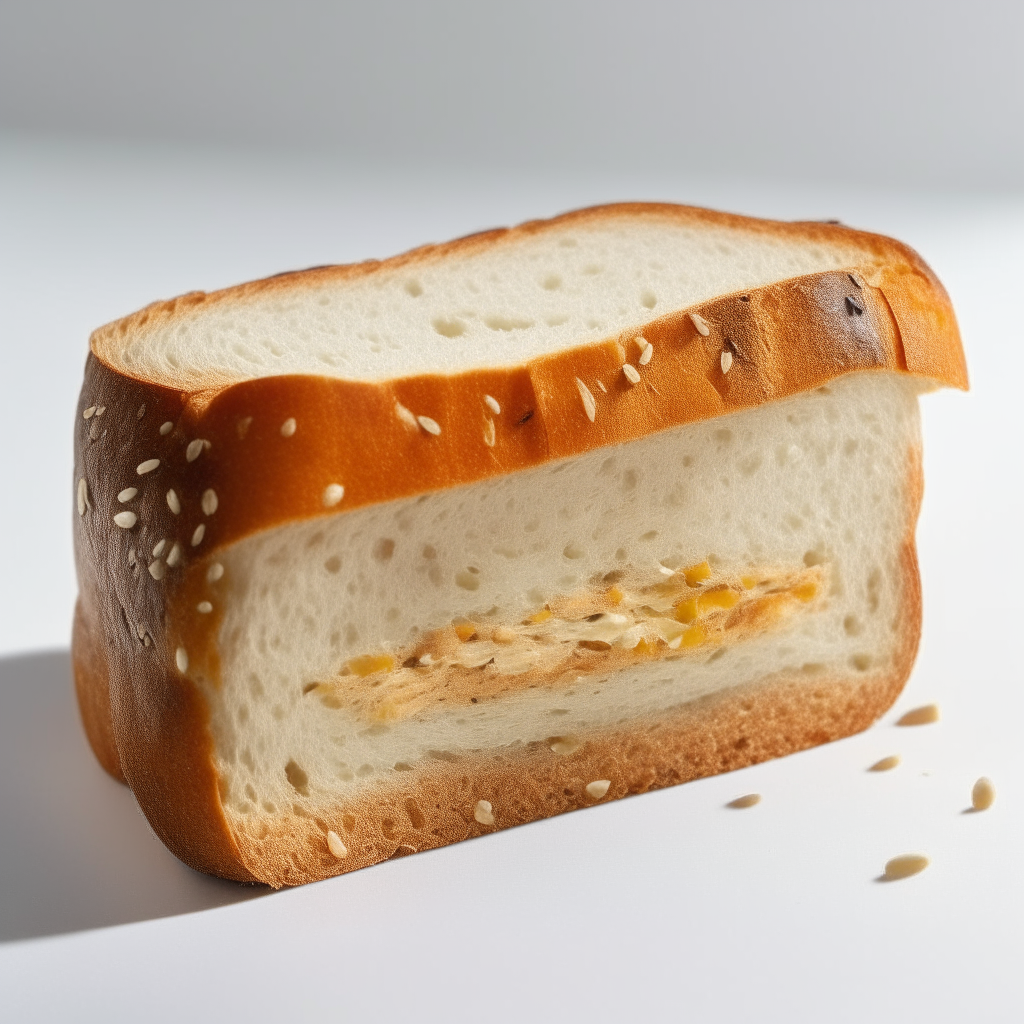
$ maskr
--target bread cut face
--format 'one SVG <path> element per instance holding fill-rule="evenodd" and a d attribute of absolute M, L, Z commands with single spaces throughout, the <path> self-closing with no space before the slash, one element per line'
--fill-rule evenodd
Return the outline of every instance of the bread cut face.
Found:
<path fill-rule="evenodd" d="M 911 668 L 921 623 L 913 534 L 921 493 L 918 394 L 938 384 L 967 385 L 955 322 L 943 289 L 916 255 L 896 242 L 828 225 L 778 225 L 675 207 L 633 205 L 598 209 L 418 251 L 382 264 L 324 268 L 155 305 L 94 334 L 76 433 L 76 549 L 80 586 L 73 651 L 84 724 L 103 765 L 129 782 L 157 833 L 187 863 L 218 875 L 279 885 L 300 883 L 551 814 L 753 763 L 863 729 L 894 701 Z"/>

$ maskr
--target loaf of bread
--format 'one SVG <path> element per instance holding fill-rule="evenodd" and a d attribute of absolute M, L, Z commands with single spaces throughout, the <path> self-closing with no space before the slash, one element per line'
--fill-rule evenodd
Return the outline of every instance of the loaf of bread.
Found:
<path fill-rule="evenodd" d="M 104 768 L 129 784 L 157 834 L 186 864 L 222 877 L 294 885 L 576 808 L 752 764 L 862 730 L 890 706 L 910 673 L 922 612 L 913 534 L 922 490 L 917 395 L 941 385 L 967 387 L 955 317 L 943 288 L 916 253 L 895 241 L 831 224 L 766 222 L 666 204 L 599 207 L 353 266 L 323 267 L 156 304 L 93 333 L 75 429 L 75 538 L 79 590 L 72 645 L 76 685 L 87 736 Z"/>

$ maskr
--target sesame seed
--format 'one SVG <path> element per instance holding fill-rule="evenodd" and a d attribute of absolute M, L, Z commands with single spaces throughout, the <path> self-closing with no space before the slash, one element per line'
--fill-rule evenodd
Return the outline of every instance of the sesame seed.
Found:
<path fill-rule="evenodd" d="M 83 411 L 83 418 L 88 421 L 96 412 L 96 406 L 90 406 Z"/>
<path fill-rule="evenodd" d="M 173 428 L 173 421 L 165 421 L 159 429 L 160 436 L 165 436 L 170 433 Z"/>
<path fill-rule="evenodd" d="M 485 418 L 483 434 L 483 438 L 487 447 L 494 447 L 496 440 L 496 428 L 493 420 L 489 418 Z"/>
<path fill-rule="evenodd" d="M 138 489 L 134 487 L 128 487 L 119 492 L 117 497 L 119 502 L 122 503 L 128 502 L 136 497 L 138 493 Z"/>
<path fill-rule="evenodd" d="M 627 363 L 623 365 L 623 372 L 628 381 L 632 384 L 635 384 L 639 382 L 641 378 L 639 372 L 631 364 Z"/>
<path fill-rule="evenodd" d="M 579 740 L 572 736 L 563 736 L 555 738 L 551 743 L 550 748 L 555 754 L 562 756 L 567 756 L 575 752 L 580 748 L 581 744 Z"/>
<path fill-rule="evenodd" d="M 124 529 L 130 529 L 136 525 L 137 517 L 135 513 L 130 511 L 123 511 L 113 516 L 115 524 Z"/>
<path fill-rule="evenodd" d="M 156 580 L 162 580 L 165 574 L 165 565 L 161 560 L 157 559 L 149 563 L 148 570 L 151 576 Z"/>
<path fill-rule="evenodd" d="M 993 804 L 995 797 L 995 791 L 993 783 L 987 777 L 981 777 L 975 783 L 972 790 L 972 806 L 974 810 L 980 811 L 989 809 Z"/>
<path fill-rule="evenodd" d="M 671 576 L 675 575 L 675 571 L 668 567 L 663 565 L 659 565 L 659 569 L 660 573 L 667 576 Z"/>
<path fill-rule="evenodd" d="M 160 459 L 153 458 L 140 463 L 137 467 L 137 475 L 143 475 L 147 474 L 158 468 L 160 464 Z"/>
<path fill-rule="evenodd" d="M 596 414 L 596 403 L 592 394 L 587 386 L 580 378 L 576 377 L 576 383 L 584 408 L 586 415 L 590 422 L 595 422 Z"/>
<path fill-rule="evenodd" d="M 641 354 L 638 359 L 638 365 L 647 365 L 650 361 L 654 352 L 653 345 L 645 339 L 637 339 L 643 342 Z"/>
<path fill-rule="evenodd" d="M 180 514 L 181 510 L 181 506 L 180 501 L 174 489 L 169 489 L 166 495 L 166 501 L 169 508 L 175 515 Z"/>
<path fill-rule="evenodd" d="M 608 394 L 607 389 L 603 382 L 599 380 L 598 383 L 598 387 L 603 393 Z"/>
<path fill-rule="evenodd" d="M 79 479 L 77 487 L 77 496 L 76 494 L 78 514 L 83 517 L 86 509 L 90 507 L 88 492 L 88 486 L 84 477 Z"/>
<path fill-rule="evenodd" d="M 342 859 L 346 857 L 348 853 L 347 848 L 336 832 L 332 830 L 327 832 L 326 840 L 328 848 L 331 854 L 338 859 Z"/>
<path fill-rule="evenodd" d="M 922 872 L 929 864 L 929 859 L 925 856 L 918 854 L 908 854 L 891 859 L 886 863 L 882 879 L 886 881 L 902 880 Z"/>
<path fill-rule="evenodd" d="M 190 463 L 196 460 L 205 448 L 209 447 L 211 443 L 203 439 L 193 439 L 186 448 L 186 460 Z"/>
<path fill-rule="evenodd" d="M 322 502 L 325 507 L 330 508 L 339 504 L 342 500 L 344 496 L 344 486 L 336 483 L 330 483 L 324 490 L 322 497 Z"/>
<path fill-rule="evenodd" d="M 863 289 L 865 283 L 858 273 L 854 272 L 849 272 L 848 276 L 852 283 L 859 289 Z"/>
<path fill-rule="evenodd" d="M 395 406 L 396 415 L 406 426 L 412 429 L 416 429 L 417 425 L 417 421 L 415 415 L 407 408 L 400 403 L 396 401 Z"/>
<path fill-rule="evenodd" d="M 95 417 L 100 417 L 104 414 L 106 410 L 106 406 L 100 406 L 96 408 Z"/>
<path fill-rule="evenodd" d="M 166 539 L 161 539 L 154 547 L 152 553 L 154 557 L 159 557 L 162 553 L 167 543 Z"/>
<path fill-rule="evenodd" d="M 845 306 L 849 315 L 862 315 L 864 311 L 864 307 L 855 299 L 848 295 L 845 299 Z"/>
<path fill-rule="evenodd" d="M 881 759 L 870 766 L 869 771 L 876 772 L 880 772 L 892 770 L 899 765 L 901 758 L 897 755 L 891 755 Z"/>
<path fill-rule="evenodd" d="M 147 630 L 143 623 L 138 623 L 136 629 L 137 635 L 140 640 L 142 640 L 146 634 Z"/>
<path fill-rule="evenodd" d="M 587 794 L 594 800 L 600 800 L 606 795 L 610 787 L 610 780 L 596 780 L 589 783 L 585 788 Z"/>
<path fill-rule="evenodd" d="M 936 723 L 940 717 L 939 709 L 936 704 L 932 704 L 913 709 L 905 713 L 896 723 L 899 726 L 913 726 Z"/>
<path fill-rule="evenodd" d="M 194 530 L 191 540 L 191 544 L 193 547 L 197 546 L 202 542 L 205 532 L 205 524 L 201 523 Z"/>
<path fill-rule="evenodd" d="M 245 438 L 253 420 L 252 415 L 239 419 L 236 425 L 236 431 L 240 440 Z"/>
<path fill-rule="evenodd" d="M 223 566 L 219 561 L 211 564 L 207 572 L 206 579 L 209 584 L 217 581 L 223 577 L 225 571 Z"/>
<path fill-rule="evenodd" d="M 218 498 L 216 492 L 212 489 L 208 489 L 204 491 L 201 500 L 201 508 L 205 515 L 209 516 L 215 513 L 218 507 Z"/>
<path fill-rule="evenodd" d="M 441 427 L 433 418 L 422 415 L 415 417 L 420 426 L 426 431 L 432 435 L 437 436 L 441 434 Z"/>
<path fill-rule="evenodd" d="M 167 557 L 166 562 L 168 566 L 173 568 L 179 563 L 181 556 L 181 548 L 179 543 L 175 542 L 172 547 Z"/>
<path fill-rule="evenodd" d="M 697 313 L 691 313 L 689 316 L 695 328 L 701 336 L 708 336 L 710 333 L 710 328 L 706 321 Z"/>
<path fill-rule="evenodd" d="M 721 369 L 723 374 L 727 374 L 731 368 L 733 363 L 733 355 L 728 349 L 722 351 L 720 358 Z"/>
<path fill-rule="evenodd" d="M 752 807 L 760 803 L 761 799 L 761 795 L 756 793 L 752 793 L 737 798 L 726 804 L 727 807 L 735 809 L 744 809 Z"/>
<path fill-rule="evenodd" d="M 143 418 L 146 412 L 146 405 L 142 404 L 139 408 L 137 412 L 137 419 L 140 420 Z"/>
<path fill-rule="evenodd" d="M 495 820 L 494 818 L 492 804 L 486 800 L 479 800 L 475 806 L 474 811 L 474 817 L 477 822 L 483 825 L 493 825 Z"/>
<path fill-rule="evenodd" d="M 177 647 L 175 655 L 175 662 L 179 672 L 184 673 L 187 671 L 189 662 L 187 651 L 182 647 Z"/>
<path fill-rule="evenodd" d="M 197 611 L 202 614 L 208 614 L 212 612 L 213 605 L 208 601 L 201 601 L 197 606 Z"/>
<path fill-rule="evenodd" d="M 491 395 L 485 395 L 484 400 L 487 405 L 496 415 L 500 415 L 501 409 L 499 402 Z"/>
<path fill-rule="evenodd" d="M 296 433 L 297 426 L 295 418 L 289 418 L 283 422 L 280 428 L 280 432 L 281 436 L 287 438 L 292 436 Z"/>

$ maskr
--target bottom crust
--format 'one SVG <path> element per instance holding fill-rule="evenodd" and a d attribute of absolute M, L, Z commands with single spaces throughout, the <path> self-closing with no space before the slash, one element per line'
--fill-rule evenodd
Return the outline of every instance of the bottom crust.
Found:
<path fill-rule="evenodd" d="M 352 799 L 312 813 L 298 806 L 288 819 L 230 816 L 235 840 L 247 869 L 260 880 L 276 887 L 301 884 L 583 807 L 749 766 L 863 731 L 893 704 L 907 678 L 916 647 L 916 636 L 894 672 L 825 679 L 793 674 L 704 698 L 655 717 L 578 738 L 580 746 L 568 755 L 553 752 L 551 740 L 432 762 L 416 769 L 405 782 L 401 776 Z M 329 851 L 326 837 L 329 830 L 340 836 L 348 855 L 338 859 Z M 586 785 L 599 779 L 611 782 L 606 795 L 598 800 L 587 794 Z M 482 824 L 474 815 L 479 801 L 490 803 L 494 824 Z"/>

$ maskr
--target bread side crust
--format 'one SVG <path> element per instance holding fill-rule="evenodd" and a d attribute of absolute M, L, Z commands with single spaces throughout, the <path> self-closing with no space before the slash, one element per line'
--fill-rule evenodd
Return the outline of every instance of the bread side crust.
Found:
<path fill-rule="evenodd" d="M 372 383 L 308 376 L 268 377 L 206 391 L 183 391 L 136 379 L 112 369 L 101 357 L 105 334 L 94 335 L 76 420 L 75 482 L 85 479 L 90 501 L 74 527 L 81 604 L 73 640 L 75 673 L 86 732 L 104 768 L 128 781 L 157 834 L 186 864 L 223 877 L 293 884 L 247 844 L 240 850 L 221 805 L 202 685 L 218 685 L 217 615 L 194 615 L 219 550 L 259 530 L 508 473 L 795 394 L 859 369 L 902 372 L 965 388 L 966 374 L 955 321 L 945 292 L 917 256 L 897 243 L 867 235 L 881 262 L 847 272 L 810 275 L 678 311 L 618 337 L 505 369 Z M 850 713 L 849 725 L 825 731 L 822 741 L 862 729 L 892 702 L 909 673 L 912 652 L 903 670 L 873 684 L 836 680 L 835 700 Z M 704 211 L 618 207 L 567 216 L 703 216 Z M 636 362 L 640 334 L 655 347 L 640 384 L 631 386 L 620 371 L 624 361 Z M 456 248 L 515 240 L 515 232 L 545 230 L 544 225 L 529 225 L 450 244 Z M 243 287 L 231 295 L 244 298 L 249 287 L 299 287 L 315 280 L 318 270 Z M 799 230 L 828 241 L 829 225 L 769 226 L 739 218 L 740 225 L 758 230 Z M 438 421 L 440 436 L 405 425 L 395 404 Z M 916 508 L 909 524 L 907 596 L 918 594 L 912 535 Z M 773 756 L 811 744 L 806 729 L 798 740 L 765 741 Z M 323 493 L 331 482 L 345 486 L 344 500 L 335 508 L 324 508 Z M 575 379 L 586 382 L 597 409 L 591 422 Z M 130 530 L 113 525 L 113 515 L 132 510 L 139 520 Z M 442 258 L 449 248 L 439 246 L 397 259 Z M 200 505 L 207 489 L 217 493 L 217 512 L 207 514 Z M 689 312 L 697 312 L 711 327 L 708 336 L 700 335 Z M 140 489 L 137 498 L 120 504 L 117 493 L 130 485 Z M 166 566 L 173 543 L 183 551 L 182 566 Z M 496 396 L 503 412 L 494 416 L 481 399 Z M 913 644 L 916 649 L 920 596 L 914 598 Z M 373 269 L 331 268 L 323 273 L 369 273 Z M 179 649 L 188 655 L 185 673 L 175 666 Z M 846 698 L 851 684 L 861 696 L 854 708 Z M 280 428 L 294 416 L 297 429 L 286 437 Z M 495 445 L 486 444 L 487 421 L 494 423 Z M 174 490 L 181 511 L 170 509 L 167 491 Z M 679 727 L 692 742 L 701 727 Z M 105 717 L 104 679 L 108 685 L 109 719 Z M 722 352 L 734 358 L 723 373 Z M 159 467 L 139 472 L 153 458 Z"/>

